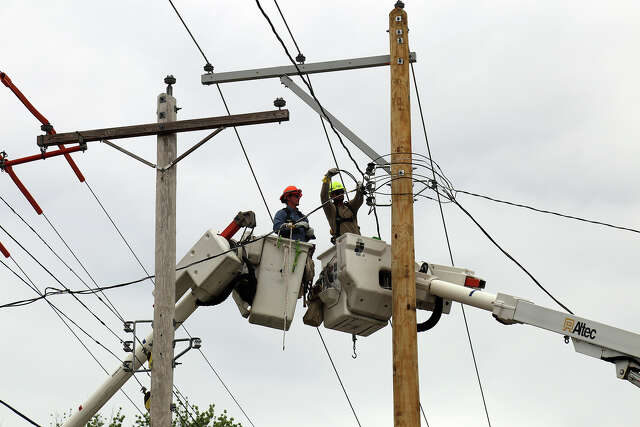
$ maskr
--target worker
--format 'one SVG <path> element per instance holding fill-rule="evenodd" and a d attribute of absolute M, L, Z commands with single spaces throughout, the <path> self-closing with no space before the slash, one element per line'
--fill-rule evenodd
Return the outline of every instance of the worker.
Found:
<path fill-rule="evenodd" d="M 306 242 L 315 238 L 314 231 L 309 225 L 308 220 L 298 209 L 299 203 L 302 196 L 302 190 L 294 186 L 287 186 L 280 197 L 280 202 L 287 204 L 284 208 L 278 211 L 274 217 L 273 230 L 281 236 L 295 240 Z M 316 246 L 312 244 L 312 248 L 309 250 L 303 275 L 300 296 L 311 286 L 315 274 L 315 270 L 312 256 Z"/>
<path fill-rule="evenodd" d="M 339 182 L 332 182 L 331 178 L 339 173 L 338 168 L 332 168 L 327 171 L 322 181 L 323 183 L 321 190 L 320 199 L 326 216 L 329 223 L 332 243 L 340 236 L 345 233 L 351 233 L 360 235 L 360 229 L 357 222 L 357 213 L 363 202 L 364 190 L 362 185 L 358 183 L 355 197 L 349 202 L 344 201 L 345 187 Z"/>
<path fill-rule="evenodd" d="M 294 186 L 287 186 L 280 197 L 280 201 L 286 205 L 283 209 L 279 210 L 274 217 L 273 230 L 281 236 L 295 240 L 306 242 L 315 238 L 313 228 L 310 227 L 307 219 L 298 209 L 299 203 L 302 196 L 302 190 Z"/>
<path fill-rule="evenodd" d="M 324 211 L 330 226 L 331 242 L 335 244 L 336 239 L 344 233 L 351 233 L 360 235 L 360 230 L 357 221 L 357 212 L 363 202 L 364 190 L 361 184 L 357 184 L 356 194 L 353 200 L 349 202 L 344 201 L 345 188 L 340 182 L 332 182 L 331 178 L 339 173 L 338 168 L 330 168 L 324 176 L 320 197 Z M 323 315 L 322 302 L 318 296 L 329 284 L 322 278 L 327 276 L 328 272 L 325 268 L 320 274 L 320 279 L 307 291 L 306 296 L 309 308 L 303 317 L 303 322 L 308 325 L 317 327 L 323 322 Z"/>

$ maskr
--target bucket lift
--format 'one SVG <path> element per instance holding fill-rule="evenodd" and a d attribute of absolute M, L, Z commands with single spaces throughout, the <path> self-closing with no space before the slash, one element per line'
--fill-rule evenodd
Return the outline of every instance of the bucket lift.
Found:
<path fill-rule="evenodd" d="M 242 249 L 245 262 L 244 269 L 245 274 L 255 274 L 256 287 L 254 296 L 244 294 L 240 288 L 234 289 L 232 295 L 243 317 L 247 318 L 250 323 L 278 329 L 289 330 L 295 311 L 297 300 L 301 295 L 300 290 L 308 254 L 313 245 L 308 243 L 287 239 L 277 236 L 268 236 L 264 238 L 258 238 L 245 244 Z"/>
<path fill-rule="evenodd" d="M 244 235 L 239 244 L 229 239 L 240 228 L 236 223 L 231 232 L 229 227 L 219 236 L 212 230 L 207 231 L 177 265 L 175 325 L 177 329 L 200 305 L 215 305 L 221 303 L 231 294 L 241 313 L 250 323 L 288 331 L 294 315 L 306 263 L 312 245 L 274 236 L 254 238 Z M 425 263 L 416 264 L 416 309 L 433 311 L 437 316 L 450 313 L 452 301 L 489 311 L 501 324 L 526 324 L 564 335 L 566 341 L 572 340 L 576 351 L 615 364 L 617 377 L 640 387 L 640 335 L 562 312 L 541 307 L 523 299 L 502 293 L 492 294 L 484 291 L 485 281 L 477 277 L 472 270 Z M 384 241 L 347 233 L 338 238 L 335 245 L 318 256 L 323 268 L 317 283 L 321 286 L 319 297 L 323 305 L 324 324 L 326 328 L 366 337 L 387 325 L 392 313 L 391 266 L 391 246 Z M 148 358 L 153 342 L 152 332 L 107 380 L 78 410 L 63 426 L 84 426 Z"/>
<path fill-rule="evenodd" d="M 322 264 L 321 282 L 322 290 L 318 295 L 323 304 L 324 327 L 361 336 L 367 336 L 386 326 L 392 314 L 391 261 L 391 246 L 382 240 L 346 233 L 338 238 L 335 245 L 318 256 Z M 484 281 L 475 277 L 474 272 L 466 269 L 424 263 L 416 265 L 416 307 L 423 310 L 434 311 L 438 297 L 429 294 L 429 283 L 436 277 L 461 287 L 475 284 L 479 287 L 484 285 Z M 451 300 L 444 299 L 441 313 L 448 314 L 451 308 Z"/>
<path fill-rule="evenodd" d="M 249 240 L 240 246 L 230 238 L 233 233 L 226 233 L 229 227 L 220 236 L 212 229 L 207 231 L 176 265 L 175 328 L 179 327 L 201 305 L 216 305 L 222 302 L 233 292 L 243 315 L 253 324 L 279 329 L 288 330 L 294 315 L 302 278 L 311 244 L 270 236 Z M 135 349 L 100 387 L 78 409 L 65 423 L 63 427 L 84 426 L 148 359 L 153 345 L 153 331 Z M 251 296 L 248 302 L 241 298 L 247 294 Z"/>

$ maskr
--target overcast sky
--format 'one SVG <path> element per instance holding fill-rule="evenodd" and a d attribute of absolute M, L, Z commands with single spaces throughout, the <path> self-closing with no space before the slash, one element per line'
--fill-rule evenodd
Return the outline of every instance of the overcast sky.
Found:
<path fill-rule="evenodd" d="M 417 53 L 416 73 L 433 155 L 456 188 L 631 227 L 639 227 L 640 207 L 637 197 L 639 146 L 640 62 L 638 54 L 640 8 L 635 1 L 453 1 L 407 2 L 411 49 Z M 156 122 L 156 96 L 166 89 L 162 78 L 173 73 L 180 120 L 226 114 L 216 89 L 199 84 L 205 63 L 168 2 L 6 1 L 0 2 L 0 67 L 60 132 Z M 616 378 L 613 365 L 577 353 L 558 335 L 523 325 L 503 326 L 484 311 L 468 307 L 466 311 L 492 426 L 636 426 L 639 389 Z M 203 350 L 256 426 L 357 426 L 315 330 L 303 324 L 301 301 L 282 352 L 282 332 L 248 324 L 229 300 L 217 308 L 201 308 L 186 322 L 190 333 L 203 339 Z M 459 194 L 459 200 L 496 239 L 576 314 L 638 333 L 637 263 L 640 244 L 639 235 L 518 209 Z M 107 377 L 44 302 L 0 311 L 0 397 L 42 424 L 83 402 Z M 291 121 L 238 128 L 272 213 L 281 207 L 278 198 L 285 185 L 302 187 L 301 210 L 308 211 L 318 206 L 322 175 L 334 165 L 317 115 L 274 79 L 221 85 L 232 114 L 269 110 L 275 97 L 285 97 Z M 16 172 L 99 285 L 109 285 L 145 276 L 84 183 L 80 184 L 61 157 L 14 167 Z M 222 230 L 239 210 L 255 210 L 260 234 L 270 229 L 269 217 L 233 131 L 226 130 L 178 165 L 177 255 L 179 259 L 207 229 Z M 431 426 L 487 426 L 460 307 L 456 305 L 434 330 L 418 335 L 421 400 Z M 388 15 L 394 1 L 278 1 L 308 62 L 388 54 Z M 253 1 L 175 1 L 212 65 L 220 72 L 288 64 L 288 60 Z M 90 142 L 88 152 L 73 155 L 90 184 L 148 270 L 153 270 L 155 171 L 98 142 Z M 320 328 L 363 427 L 390 426 L 393 419 L 390 327 L 358 340 L 358 358 L 352 360 L 351 335 Z M 382 155 L 389 152 L 389 72 L 385 67 L 313 76 L 314 88 L 322 104 Z M 510 261 L 500 253 L 454 205 L 444 209 L 456 265 L 472 269 L 487 280 L 487 290 L 517 295 L 551 308 L 558 308 Z M 250 425 L 199 353 L 190 352 L 175 371 L 175 384 L 193 403 L 225 409 L 246 426 Z M 1 147 L 12 159 L 37 153 L 39 124 L 4 86 L 0 89 Z M 450 263 L 437 203 L 422 199 L 415 203 L 415 247 L 418 261 Z M 84 287 L 4 204 L 0 204 L 0 224 L 70 288 Z M 43 217 L 37 216 L 6 174 L 1 174 L 0 193 L 87 283 L 91 283 Z M 147 282 L 108 293 L 126 319 L 152 319 L 152 285 Z M 121 358 L 125 356 L 117 340 L 70 296 L 58 296 L 53 302 Z M 57 284 L 3 232 L 0 239 L 39 288 Z M 36 295 L 0 265 L 1 304 Z M 155 163 L 156 137 L 121 140 L 121 145 Z M 125 340 L 120 322 L 93 296 L 81 299 Z M 330 247 L 327 223 L 320 212 L 309 219 L 316 230 L 318 253 Z M 412 86 L 413 151 L 427 153 Z M 293 54 L 297 53 L 272 1 L 261 1 Z M 83 340 L 110 373 L 119 361 L 83 336 Z M 121 406 L 130 419 L 137 410 L 119 393 L 102 410 L 106 414 Z M 340 167 L 356 172 L 343 147 L 331 136 Z M 197 132 L 178 135 L 179 152 L 185 150 L 207 133 Z M 16 414 L 0 407 L 0 426 L 26 425 Z M 364 235 L 375 235 L 375 222 L 363 207 L 359 220 Z M 390 235 L 390 210 L 379 208 L 383 239 Z M 132 379 L 123 389 L 142 407 L 140 388 Z M 346 142 L 362 169 L 369 160 Z"/>

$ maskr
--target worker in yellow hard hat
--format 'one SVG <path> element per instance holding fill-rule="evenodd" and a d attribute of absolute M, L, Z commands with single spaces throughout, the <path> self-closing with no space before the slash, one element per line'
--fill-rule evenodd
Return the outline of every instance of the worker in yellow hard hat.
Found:
<path fill-rule="evenodd" d="M 363 202 L 364 190 L 362 184 L 357 185 L 355 197 L 350 201 L 344 202 L 345 187 L 339 182 L 335 181 L 331 182 L 331 178 L 339 173 L 338 168 L 333 168 L 328 170 L 323 179 L 320 197 L 326 217 L 329 223 L 333 244 L 339 236 L 345 233 L 351 233 L 360 235 L 360 229 L 357 222 L 357 213 Z"/>

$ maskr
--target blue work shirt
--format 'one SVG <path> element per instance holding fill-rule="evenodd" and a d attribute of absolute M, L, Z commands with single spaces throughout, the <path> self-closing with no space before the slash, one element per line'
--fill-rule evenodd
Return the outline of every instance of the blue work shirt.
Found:
<path fill-rule="evenodd" d="M 288 229 L 285 228 L 281 233 L 280 229 L 283 224 L 287 222 L 297 222 L 298 220 L 307 221 L 303 214 L 297 209 L 292 209 L 288 206 L 275 213 L 273 229 L 276 234 L 280 232 L 280 236 L 289 238 L 288 234 Z M 297 227 L 293 229 L 291 239 L 305 242 L 309 241 L 306 235 L 306 228 L 302 227 Z"/>

